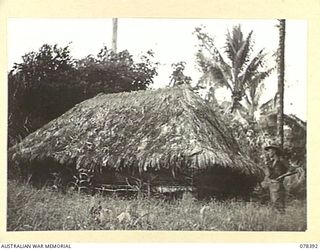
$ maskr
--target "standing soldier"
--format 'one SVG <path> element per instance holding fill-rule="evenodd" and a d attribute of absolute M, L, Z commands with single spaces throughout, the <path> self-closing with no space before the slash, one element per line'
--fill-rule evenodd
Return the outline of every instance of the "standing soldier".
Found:
<path fill-rule="evenodd" d="M 266 172 L 265 181 L 268 185 L 270 193 L 270 198 L 272 206 L 280 212 L 283 213 L 285 212 L 285 188 L 283 182 L 284 178 L 291 175 L 295 174 L 297 172 L 293 169 L 289 169 L 288 162 L 284 159 L 283 159 L 281 150 L 279 146 L 275 144 L 272 144 L 265 147 L 266 153 Z"/>

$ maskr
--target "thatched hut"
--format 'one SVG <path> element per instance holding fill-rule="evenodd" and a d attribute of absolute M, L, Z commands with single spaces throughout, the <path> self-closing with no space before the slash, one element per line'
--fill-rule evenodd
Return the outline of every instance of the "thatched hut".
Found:
<path fill-rule="evenodd" d="M 34 176 L 58 170 L 65 176 L 80 169 L 85 169 L 94 173 L 94 184 L 127 185 L 142 183 L 148 183 L 148 187 L 159 188 L 165 186 L 196 187 L 201 190 L 220 193 L 246 192 L 255 185 L 262 173 L 261 169 L 252 163 L 242 151 L 219 115 L 196 94 L 188 86 L 162 89 L 113 94 L 100 94 L 75 106 L 60 117 L 52 121 L 27 137 L 23 141 L 8 150 L 9 166 L 13 172 L 19 166 L 22 171 L 31 172 Z"/>

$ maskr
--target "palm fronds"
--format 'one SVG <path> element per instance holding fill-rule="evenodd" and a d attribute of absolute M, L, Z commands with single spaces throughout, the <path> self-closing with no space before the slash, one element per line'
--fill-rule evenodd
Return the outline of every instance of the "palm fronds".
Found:
<path fill-rule="evenodd" d="M 211 82 L 216 82 L 215 87 L 225 87 L 230 90 L 232 99 L 233 99 L 232 111 L 240 106 L 239 104 L 244 96 L 248 104 L 252 103 L 249 99 L 246 92 L 249 88 L 251 97 L 255 93 L 258 86 L 266 77 L 268 77 L 273 69 L 263 69 L 266 54 L 262 48 L 257 54 L 252 55 L 254 41 L 252 37 L 254 32 L 251 30 L 245 38 L 240 25 L 233 27 L 232 32 L 228 31 L 226 35 L 226 40 L 224 48 L 226 59 L 223 58 L 223 55 L 216 46 L 214 39 L 211 37 L 200 28 L 195 29 L 195 33 L 200 41 L 200 45 L 201 49 L 198 53 L 198 63 L 204 75 L 201 79 L 204 83 L 204 78 L 212 78 Z M 206 51 L 207 56 L 203 55 Z"/>
<path fill-rule="evenodd" d="M 226 168 L 251 176 L 257 176 L 261 174 L 261 170 L 251 162 L 249 158 L 244 154 L 219 115 L 188 87 L 179 86 L 179 87 L 156 90 L 138 91 L 129 93 L 109 94 L 100 94 L 79 104 L 64 114 L 28 136 L 20 143 L 10 148 L 8 154 L 9 161 L 22 163 L 49 158 L 61 164 L 75 164 L 79 168 L 107 168 L 119 171 L 123 169 L 133 168 L 140 172 L 177 169 L 196 169 L 201 170 L 219 167 Z"/>

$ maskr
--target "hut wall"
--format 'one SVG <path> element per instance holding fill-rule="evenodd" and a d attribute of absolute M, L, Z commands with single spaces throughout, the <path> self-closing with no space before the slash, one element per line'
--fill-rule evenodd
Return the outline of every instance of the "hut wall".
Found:
<path fill-rule="evenodd" d="M 140 173 L 138 172 L 131 173 L 127 171 L 116 171 L 113 169 L 105 169 L 100 172 L 95 174 L 93 180 L 96 185 L 104 184 L 115 185 L 124 185 L 129 184 L 133 185 L 137 184 L 140 180 L 142 183 L 149 183 L 154 186 L 161 185 L 190 185 L 185 177 L 178 172 L 174 177 L 170 170 L 164 170 L 164 169 L 157 171 L 149 171 Z"/>
<path fill-rule="evenodd" d="M 9 168 L 14 169 L 15 175 L 10 174 L 13 170 L 9 171 L 9 177 L 22 179 L 26 180 L 35 186 L 40 188 L 50 182 L 54 181 L 54 179 L 59 180 L 61 186 L 66 186 L 69 182 L 73 181 L 73 176 L 75 173 L 75 166 L 71 165 L 66 165 L 60 164 L 50 158 L 46 158 L 39 160 L 33 160 L 30 162 L 22 162 L 24 163 L 19 162 L 8 164 Z"/>

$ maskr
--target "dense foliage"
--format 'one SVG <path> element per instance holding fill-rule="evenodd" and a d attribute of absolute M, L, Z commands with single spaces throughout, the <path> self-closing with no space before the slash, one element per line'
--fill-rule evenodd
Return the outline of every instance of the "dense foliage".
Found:
<path fill-rule="evenodd" d="M 115 53 L 105 47 L 101 50 L 97 56 L 90 55 L 85 58 L 80 60 L 76 60 L 71 57 L 69 47 L 60 47 L 56 45 L 52 45 L 45 44 L 37 51 L 33 51 L 22 56 L 22 63 L 15 64 L 8 76 L 9 102 L 9 147 L 19 141 L 27 135 L 63 113 L 78 103 L 94 96 L 100 92 L 109 93 L 113 93 L 145 89 L 153 82 L 153 78 L 157 73 L 157 63 L 152 62 L 153 54 L 151 50 L 140 58 L 139 62 L 135 62 L 131 54 L 127 51 Z"/>
<path fill-rule="evenodd" d="M 184 84 L 186 84 L 190 85 L 192 81 L 192 78 L 188 76 L 187 77 L 184 73 L 186 63 L 182 61 L 181 62 L 175 63 L 171 65 L 173 70 L 173 71 L 170 77 L 170 86 L 176 86 Z"/>

